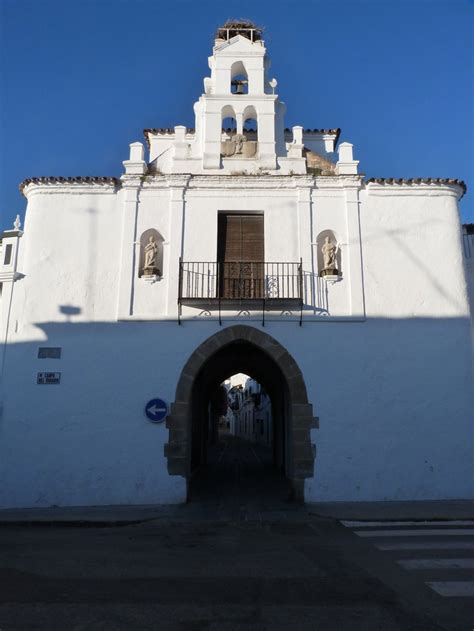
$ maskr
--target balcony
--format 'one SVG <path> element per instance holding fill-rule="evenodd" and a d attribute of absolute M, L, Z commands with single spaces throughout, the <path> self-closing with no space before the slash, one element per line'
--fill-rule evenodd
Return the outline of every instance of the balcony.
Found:
<path fill-rule="evenodd" d="M 297 307 L 303 308 L 303 274 L 301 262 L 250 262 L 246 261 L 226 262 L 187 262 L 180 260 L 179 267 L 179 287 L 178 304 L 214 305 L 219 311 L 219 321 L 222 308 L 236 303 L 262 309 L 263 321 L 265 316 L 265 309 Z"/>

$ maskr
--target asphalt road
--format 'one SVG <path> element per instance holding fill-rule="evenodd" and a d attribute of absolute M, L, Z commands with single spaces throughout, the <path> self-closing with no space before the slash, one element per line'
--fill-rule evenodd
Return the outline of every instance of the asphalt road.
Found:
<path fill-rule="evenodd" d="M 272 521 L 215 521 L 149 522 L 132 526 L 95 528 L 36 526 L 1 528 L 1 551 L 0 631 L 26 630 L 73 631 L 164 629 L 183 630 L 301 629 L 330 631 L 334 630 L 433 631 L 444 629 L 472 631 L 474 598 L 444 598 L 426 586 L 423 579 L 402 567 L 375 546 L 338 522 L 294 515 L 291 519 Z"/>
<path fill-rule="evenodd" d="M 471 631 L 474 627 L 474 599 L 471 595 L 474 523 L 369 523 L 345 522 L 312 514 L 303 507 L 288 501 L 286 484 L 260 471 L 261 488 L 255 486 L 252 461 L 263 466 L 257 450 L 239 458 L 227 448 L 228 475 L 208 466 L 206 475 L 196 482 L 193 501 L 180 511 L 137 524 L 80 527 L 75 523 L 22 525 L 4 523 L 0 529 L 0 631 L 94 631 L 174 630 L 179 631 L 275 630 L 342 631 Z M 256 487 L 265 495 L 250 492 Z"/>

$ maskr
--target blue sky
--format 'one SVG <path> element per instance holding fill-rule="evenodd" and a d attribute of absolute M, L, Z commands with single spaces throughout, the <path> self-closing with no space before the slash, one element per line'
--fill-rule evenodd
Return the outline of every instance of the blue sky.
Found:
<path fill-rule="evenodd" d="M 192 106 L 202 92 L 202 78 L 208 75 L 207 58 L 211 53 L 214 29 L 230 17 L 247 17 L 265 27 L 265 40 L 272 59 L 271 74 L 278 79 L 278 92 L 287 105 L 286 127 L 298 124 L 312 128 L 342 127 L 341 139 L 354 143 L 361 170 L 369 177 L 455 177 L 466 180 L 468 192 L 461 203 L 463 221 L 474 222 L 472 47 L 473 0 L 352 0 L 230 1 L 183 0 L 0 0 L 1 99 L 0 104 L 0 191 L 1 229 L 10 226 L 16 213 L 24 214 L 26 200 L 18 192 L 18 183 L 26 177 L 44 175 L 120 175 L 130 142 L 141 140 L 144 127 L 194 126 Z"/>

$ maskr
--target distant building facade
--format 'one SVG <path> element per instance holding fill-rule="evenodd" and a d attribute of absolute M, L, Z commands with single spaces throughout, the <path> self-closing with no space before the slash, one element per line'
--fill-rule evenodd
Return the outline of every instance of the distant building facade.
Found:
<path fill-rule="evenodd" d="M 291 481 L 296 496 L 309 501 L 472 498 L 473 380 L 467 269 L 472 270 L 472 255 L 465 257 L 458 202 L 466 187 L 456 179 L 367 179 L 361 174 L 350 143 L 339 141 L 340 129 L 284 128 L 285 108 L 269 70 L 270 60 L 259 28 L 243 24 L 218 30 L 202 95 L 194 106 L 196 128 L 145 129 L 145 144 L 133 143 L 121 177 L 30 177 L 20 185 L 27 202 L 24 232 L 18 224 L 3 234 L 0 269 L 2 357 L 0 445 L 0 506 L 5 507 L 168 503 L 185 502 L 193 468 L 205 460 L 211 393 L 231 375 L 243 371 L 261 384 L 272 403 L 272 437 L 276 465 Z M 165 423 L 151 423 L 145 414 L 146 403 L 157 398 L 170 405 Z"/>
<path fill-rule="evenodd" d="M 233 415 L 233 425 L 232 434 L 245 440 L 261 444 L 267 447 L 271 447 L 273 438 L 271 401 L 269 396 L 258 382 L 252 378 L 248 378 L 243 381 L 242 386 L 235 386 L 229 390 L 229 407 Z"/>

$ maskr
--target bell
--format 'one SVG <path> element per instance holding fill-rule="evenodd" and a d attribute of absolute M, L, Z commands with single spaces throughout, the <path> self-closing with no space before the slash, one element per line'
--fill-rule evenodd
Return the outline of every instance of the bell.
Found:
<path fill-rule="evenodd" d="M 232 87 L 236 89 L 233 93 L 237 95 L 241 95 L 246 94 L 245 86 L 248 82 L 246 80 L 234 79 L 231 83 Z"/>

